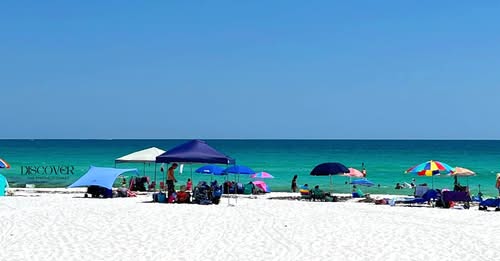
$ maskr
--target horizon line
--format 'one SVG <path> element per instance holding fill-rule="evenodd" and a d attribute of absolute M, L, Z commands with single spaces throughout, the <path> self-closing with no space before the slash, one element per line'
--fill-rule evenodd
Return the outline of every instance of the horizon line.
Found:
<path fill-rule="evenodd" d="M 327 140 L 342 141 L 500 141 L 500 139 L 481 139 L 477 138 L 467 139 L 449 139 L 427 138 L 0 138 L 0 140 L 6 140 L 4 141 L 15 140 L 29 141 L 44 140 L 88 140 L 109 141 L 116 140 L 120 141 L 133 140 L 191 140 L 195 139 L 202 140 L 230 140 L 234 141 L 257 140 L 269 141 L 274 140 L 294 140 L 303 141 L 307 140 L 314 141 L 323 141 Z"/>

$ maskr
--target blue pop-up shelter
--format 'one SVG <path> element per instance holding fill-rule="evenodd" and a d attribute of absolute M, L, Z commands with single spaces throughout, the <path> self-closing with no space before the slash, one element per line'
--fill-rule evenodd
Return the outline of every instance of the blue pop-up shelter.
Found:
<path fill-rule="evenodd" d="M 120 169 L 116 168 L 100 167 L 90 166 L 88 172 L 86 173 L 76 181 L 67 188 L 97 186 L 105 188 L 111 190 L 114 182 L 118 176 L 126 172 L 134 172 L 138 173 L 138 169 Z"/>
<path fill-rule="evenodd" d="M 235 163 L 235 160 L 224 154 L 218 151 L 214 148 L 210 146 L 204 141 L 195 139 L 184 143 L 177 146 L 169 150 L 156 158 L 156 163 L 186 163 L 190 164 L 194 163 L 211 164 L 222 164 L 227 165 Z M 191 171 L 191 179 L 192 177 L 192 169 Z"/>
<path fill-rule="evenodd" d="M 195 163 L 218 164 L 222 164 L 226 165 L 233 164 L 234 160 L 226 155 L 218 151 L 212 147 L 208 145 L 205 141 L 199 140 L 192 140 L 175 147 L 160 155 L 156 157 L 156 163 Z"/>
<path fill-rule="evenodd" d="M 233 159 L 210 146 L 204 141 L 200 140 L 192 140 L 187 142 L 170 149 L 166 152 L 156 158 L 156 163 L 189 163 L 222 164 L 227 165 L 235 163 L 234 159 Z"/>

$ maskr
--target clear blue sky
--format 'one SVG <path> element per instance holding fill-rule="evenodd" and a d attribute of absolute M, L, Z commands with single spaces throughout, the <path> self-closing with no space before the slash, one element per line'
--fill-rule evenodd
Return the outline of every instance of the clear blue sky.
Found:
<path fill-rule="evenodd" d="M 495 1 L 139 1 L 11 1 L 0 1 L 0 103 L 2 114 L 0 138 L 337 138 L 500 139 L 500 2 Z"/>

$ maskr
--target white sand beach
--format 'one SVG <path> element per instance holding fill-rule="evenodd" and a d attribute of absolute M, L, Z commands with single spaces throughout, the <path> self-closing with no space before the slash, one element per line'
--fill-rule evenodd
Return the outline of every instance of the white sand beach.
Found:
<path fill-rule="evenodd" d="M 162 204 L 145 202 L 152 198 L 145 195 L 133 198 L 98 199 L 82 198 L 83 194 L 60 194 L 15 192 L 17 196 L 0 198 L 0 260 L 233 260 L 470 260 L 498 260 L 499 238 L 500 232 L 499 213 L 478 211 L 476 207 L 466 210 L 419 207 L 404 207 L 350 202 L 334 203 L 279 200 L 239 198 L 236 206 L 228 206 L 227 199 L 223 199 L 220 205 Z"/>

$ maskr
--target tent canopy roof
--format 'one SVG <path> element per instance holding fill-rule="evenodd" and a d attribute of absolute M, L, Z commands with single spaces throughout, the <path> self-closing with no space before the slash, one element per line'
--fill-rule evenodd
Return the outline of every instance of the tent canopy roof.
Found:
<path fill-rule="evenodd" d="M 196 163 L 219 164 L 231 164 L 234 160 L 222 153 L 216 150 L 210 146 L 204 141 L 200 140 L 192 140 L 177 146 L 169 150 L 156 158 L 156 163 L 171 163 L 175 162 L 182 163 Z"/>
<path fill-rule="evenodd" d="M 164 153 L 165 153 L 165 151 L 156 147 L 150 147 L 152 148 L 145 149 L 138 151 L 132 153 L 121 157 L 116 159 L 115 163 L 138 162 L 154 162 L 156 161 L 156 157 Z"/>
<path fill-rule="evenodd" d="M 117 177 L 121 174 L 127 172 L 134 172 L 138 173 L 138 169 L 120 169 L 114 168 L 100 167 L 90 166 L 88 172 L 81 177 L 75 182 L 68 187 L 69 188 L 79 187 L 98 186 L 103 187 L 108 189 L 112 189 L 113 184 Z"/>

